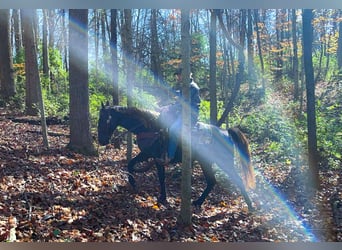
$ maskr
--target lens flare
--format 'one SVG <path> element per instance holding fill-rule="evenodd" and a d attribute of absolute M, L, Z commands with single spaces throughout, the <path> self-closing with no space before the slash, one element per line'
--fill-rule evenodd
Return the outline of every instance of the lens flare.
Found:
<path fill-rule="evenodd" d="M 273 215 L 280 225 L 281 223 L 283 227 L 291 226 L 289 227 L 294 228 L 306 236 L 308 241 L 314 242 L 318 240 L 310 228 L 304 224 L 300 217 L 282 195 L 277 188 L 274 187 L 261 173 L 254 169 L 256 174 L 259 178 L 259 181 L 264 188 L 257 188 L 251 192 L 253 196 L 252 200 L 256 200 L 260 208 L 265 212 L 270 211 L 270 207 L 272 207 L 272 212 L 275 211 L 274 205 L 280 214 Z M 121 56 L 124 60 L 130 60 L 132 64 L 135 68 L 136 72 L 144 72 L 143 74 L 146 80 L 146 74 L 148 78 L 156 80 L 155 89 L 150 89 L 149 93 L 154 96 L 159 96 L 161 92 L 167 93 L 172 91 L 171 87 L 162 80 L 155 77 L 152 72 L 135 62 L 134 58 L 129 58 L 120 50 Z M 138 104 L 141 107 L 151 109 L 159 107 L 156 103 L 155 107 L 149 106 L 150 102 L 146 101 L 139 97 Z M 220 141 L 224 146 L 227 151 L 233 150 L 233 146 L 231 141 Z M 72 20 L 69 20 L 72 26 L 82 32 L 86 32 L 84 28 Z M 223 164 L 218 164 L 222 166 L 221 170 L 229 175 L 229 169 L 225 169 Z M 204 154 L 210 157 L 211 153 L 209 149 L 205 152 L 199 152 L 200 154 Z M 79 56 L 80 63 L 89 63 L 82 60 L 82 55 Z M 144 89 L 139 89 L 140 94 Z M 217 137 L 221 140 L 223 140 L 222 137 Z M 138 78 L 136 82 L 140 82 Z M 257 186 L 261 186 L 258 182 Z M 93 34 L 90 34 L 90 39 Z M 223 155 L 226 152 L 222 152 Z M 289 239 L 291 242 L 293 239 Z"/>
<path fill-rule="evenodd" d="M 285 227 L 286 225 L 291 226 L 295 225 L 299 232 L 306 236 L 308 241 L 317 242 L 318 240 L 317 236 L 313 233 L 313 229 L 307 224 L 295 210 L 283 194 L 259 171 L 257 174 L 264 188 L 259 190 L 257 193 L 258 198 L 262 198 L 262 207 L 267 211 L 268 207 L 277 204 L 281 210 L 278 219 Z M 285 110 L 285 105 L 289 103 L 282 98 L 279 92 L 271 89 L 272 94 L 270 94 L 270 98 L 266 98 L 266 105 L 269 105 L 273 107 L 273 111 L 274 119 L 284 126 L 286 131 L 277 131 L 287 135 L 287 140 L 282 144 L 288 149 L 288 154 L 296 157 L 297 158 L 303 155 L 304 150 L 302 145 L 300 145 L 295 126 L 290 122 L 292 122 Z M 304 173 L 299 170 L 298 173 L 300 176 L 299 178 L 303 180 L 305 179 Z M 298 185 L 297 189 L 303 189 L 306 187 L 299 187 Z M 302 185 L 308 185 L 304 180 Z M 292 162 L 288 159 L 289 167 Z M 282 130 L 281 126 L 279 126 L 278 130 Z M 307 162 L 303 162 L 303 165 L 307 165 Z M 298 168 L 298 166 L 293 166 L 293 168 Z M 284 159 L 285 163 L 286 159 Z"/>
<path fill-rule="evenodd" d="M 276 187 L 275 187 L 261 175 L 260 175 L 263 188 L 255 192 L 259 200 L 260 200 L 259 205 L 263 211 L 269 211 L 271 208 L 273 212 L 274 211 L 278 210 L 278 213 L 275 218 L 275 224 L 281 225 L 284 227 L 294 228 L 301 234 L 307 236 L 305 241 L 316 242 L 318 241 L 316 237 L 311 230 L 308 225 L 306 225 L 294 209 L 288 202 L 287 200 Z M 278 208 L 277 210 L 273 207 L 275 204 Z M 288 239 L 292 241 L 294 239 Z"/>

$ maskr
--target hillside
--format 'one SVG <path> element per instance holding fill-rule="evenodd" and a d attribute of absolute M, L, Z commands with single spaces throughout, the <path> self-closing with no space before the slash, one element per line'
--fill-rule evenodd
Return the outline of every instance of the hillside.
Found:
<path fill-rule="evenodd" d="M 212 241 L 216 242 L 259 241 L 293 242 L 302 241 L 342 241 L 341 234 L 342 225 L 341 198 L 342 183 L 340 169 L 323 166 L 320 175 L 322 182 L 322 188 L 313 200 L 307 200 L 309 189 L 304 185 L 306 165 L 296 169 L 290 162 L 270 157 L 270 152 L 265 152 L 266 144 L 260 144 L 257 148 L 253 148 L 253 162 L 257 175 L 257 189 L 250 192 L 257 211 L 250 213 L 239 194 L 226 178 L 220 176 L 220 183 L 209 196 L 202 208 L 193 210 L 193 228 L 180 229 L 176 222 L 180 207 L 180 185 L 181 167 L 177 165 L 168 167 L 166 173 L 166 180 L 168 192 L 168 204 L 164 206 L 155 203 L 159 192 L 159 184 L 155 169 L 142 174 L 137 174 L 137 182 L 140 188 L 138 193 L 134 193 L 128 185 L 126 167 L 126 153 L 124 144 L 120 150 L 109 146 L 99 148 L 99 157 L 86 157 L 66 150 L 69 132 L 66 124 L 49 124 L 49 133 L 50 149 L 43 149 L 39 125 L 23 122 L 31 119 L 6 108 L 1 108 L 0 115 L 0 241 L 76 242 L 109 241 L 133 242 L 138 241 L 172 241 L 181 242 L 190 241 L 201 242 Z M 192 197 L 197 197 L 204 186 L 204 180 L 199 167 L 194 166 Z M 322 89 L 322 96 L 329 95 L 323 99 L 327 107 L 331 104 L 332 96 L 337 97 L 338 93 Z M 256 141 L 252 134 L 246 134 L 252 140 Z"/>

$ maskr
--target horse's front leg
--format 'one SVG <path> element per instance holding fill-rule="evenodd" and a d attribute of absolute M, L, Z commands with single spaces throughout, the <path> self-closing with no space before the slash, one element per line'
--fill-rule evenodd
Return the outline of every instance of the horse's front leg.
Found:
<path fill-rule="evenodd" d="M 143 153 L 139 153 L 138 155 L 131 160 L 129 162 L 127 167 L 128 169 L 128 180 L 130 184 L 135 191 L 137 191 L 136 182 L 133 176 L 134 171 L 134 167 L 137 163 L 141 162 L 146 161 L 148 157 L 144 154 Z"/>
<path fill-rule="evenodd" d="M 160 184 L 160 195 L 158 199 L 158 202 L 165 205 L 167 202 L 166 197 L 166 193 L 165 176 L 165 166 L 160 164 L 156 163 L 158 176 Z"/>
<path fill-rule="evenodd" d="M 202 171 L 205 177 L 207 186 L 199 198 L 195 201 L 192 204 L 199 207 L 202 205 L 208 195 L 214 187 L 216 183 L 216 181 L 215 174 L 211 165 L 212 164 L 210 164 L 206 162 L 199 162 L 201 166 Z"/>

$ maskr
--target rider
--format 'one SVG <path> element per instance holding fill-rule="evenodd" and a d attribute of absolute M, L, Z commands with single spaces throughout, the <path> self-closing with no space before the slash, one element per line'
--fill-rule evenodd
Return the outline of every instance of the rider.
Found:
<path fill-rule="evenodd" d="M 168 154 L 165 158 L 165 162 L 163 159 L 158 159 L 163 163 L 167 163 L 173 160 L 175 155 L 179 138 L 181 134 L 182 124 L 182 115 L 180 112 L 176 119 L 172 124 L 169 129 L 169 135 Z M 198 120 L 200 104 L 201 99 L 200 98 L 199 87 L 194 81 L 190 73 L 190 90 L 189 94 L 190 96 L 190 102 L 189 104 L 191 108 L 191 127 L 195 126 Z M 176 78 L 178 87 L 182 85 L 182 68 L 180 68 L 173 74 Z M 179 100 L 183 99 L 182 98 L 182 93 L 183 92 L 179 91 Z M 179 105 L 179 110 L 181 110 L 181 101 L 177 101 L 179 102 L 175 105 Z"/>

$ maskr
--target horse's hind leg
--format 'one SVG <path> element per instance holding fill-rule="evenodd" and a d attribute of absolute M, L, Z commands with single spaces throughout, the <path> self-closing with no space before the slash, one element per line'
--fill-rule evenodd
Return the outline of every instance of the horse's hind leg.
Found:
<path fill-rule="evenodd" d="M 200 163 L 201 167 L 206 180 L 206 183 L 207 185 L 205 189 L 199 198 L 195 201 L 192 204 L 199 207 L 202 205 L 206 198 L 213 188 L 215 186 L 216 182 L 215 174 L 211 165 L 212 164 L 201 162 Z"/>
<path fill-rule="evenodd" d="M 248 194 L 247 193 L 246 189 L 241 177 L 239 175 L 236 171 L 235 168 L 231 168 L 228 174 L 233 182 L 240 190 L 241 194 L 244 198 L 249 210 L 249 211 L 253 211 L 254 209 L 252 205 L 252 203 L 250 199 Z"/>

